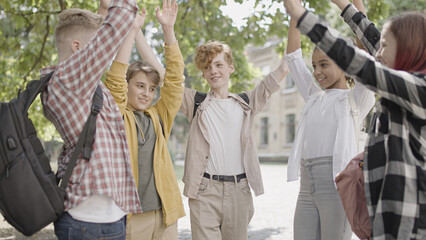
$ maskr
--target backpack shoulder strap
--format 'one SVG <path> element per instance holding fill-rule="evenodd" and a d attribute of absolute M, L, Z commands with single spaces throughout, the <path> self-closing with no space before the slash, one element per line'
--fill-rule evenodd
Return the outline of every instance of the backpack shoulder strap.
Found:
<path fill-rule="evenodd" d="M 350 90 L 348 95 L 349 99 L 350 108 L 351 112 L 354 122 L 354 127 L 356 139 L 357 147 L 357 151 L 359 148 L 359 133 L 360 129 L 359 120 L 359 113 L 355 99 L 354 92 L 353 90 Z"/>
<path fill-rule="evenodd" d="M 65 191 L 65 190 L 68 185 L 69 180 L 75 166 L 76 166 L 77 160 L 80 154 L 83 153 L 83 159 L 90 159 L 96 130 L 96 119 L 103 105 L 103 92 L 99 84 L 94 95 L 92 104 L 91 111 L 76 144 L 75 148 L 72 154 L 64 175 L 60 184 L 60 188 Z"/>
<path fill-rule="evenodd" d="M 53 71 L 48 74 L 47 74 L 40 79 L 31 81 L 26 85 L 26 89 L 18 94 L 18 101 L 22 104 L 22 110 L 24 113 L 28 111 L 29 108 L 34 101 L 38 94 L 43 91 L 43 90 L 47 85 L 54 72 Z"/>
<path fill-rule="evenodd" d="M 199 106 L 204 100 L 206 98 L 207 94 L 208 93 L 205 93 L 197 91 L 194 97 L 194 104 L 193 117 L 194 117 Z"/>
<path fill-rule="evenodd" d="M 242 93 L 237 94 L 248 104 L 250 103 L 250 101 L 248 95 L 244 92 Z"/>

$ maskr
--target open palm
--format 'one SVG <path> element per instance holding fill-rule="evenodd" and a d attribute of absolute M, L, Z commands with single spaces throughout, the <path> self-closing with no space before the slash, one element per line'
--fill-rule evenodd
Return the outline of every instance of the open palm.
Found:
<path fill-rule="evenodd" d="M 177 14 L 178 10 L 178 6 L 176 2 L 176 0 L 163 0 L 163 5 L 161 13 L 159 7 L 157 7 L 156 11 L 156 15 L 157 19 L 163 27 L 169 27 L 173 28 L 176 21 Z"/>

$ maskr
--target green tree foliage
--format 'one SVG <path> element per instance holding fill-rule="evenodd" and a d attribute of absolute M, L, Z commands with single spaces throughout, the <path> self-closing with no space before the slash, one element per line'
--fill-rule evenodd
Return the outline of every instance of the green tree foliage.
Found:
<path fill-rule="evenodd" d="M 284 40 L 277 51 L 283 52 L 285 47 L 285 41 L 287 34 L 288 16 L 280 9 L 272 10 L 272 0 L 256 0 L 255 8 L 260 10 L 248 17 L 246 25 L 239 28 L 234 26 L 231 18 L 224 16 L 220 7 L 226 5 L 226 0 L 178 0 L 179 6 L 179 13 L 175 30 L 186 64 L 186 85 L 202 91 L 208 91 L 208 86 L 202 78 L 200 71 L 196 70 L 193 61 L 194 50 L 198 45 L 209 40 L 218 40 L 229 44 L 233 50 L 236 72 L 232 75 L 231 84 L 231 91 L 240 92 L 253 86 L 253 80 L 257 73 L 248 63 L 244 50 L 248 43 L 260 47 L 272 36 L 277 36 Z M 19 88 L 23 88 L 28 81 L 39 78 L 39 69 L 57 63 L 57 55 L 55 47 L 53 34 L 57 16 L 62 10 L 69 8 L 82 8 L 96 11 L 99 2 L 92 0 L 9 0 L 0 2 L 0 101 L 8 101 L 17 94 Z M 396 0 L 364 0 L 370 18 L 380 27 L 386 17 L 408 10 L 415 10 L 424 11 L 425 0 L 402 1 Z M 161 28 L 155 18 L 155 7 L 162 4 L 162 0 L 143 0 L 139 5 L 147 8 L 148 14 L 146 21 L 146 27 L 152 35 L 151 42 L 162 60 L 163 44 Z M 339 29 L 345 28 L 336 9 L 332 11 L 329 0 L 309 0 L 304 2 L 304 6 L 331 21 L 333 26 Z M 30 110 L 30 114 L 42 138 L 49 140 L 58 136 L 53 127 L 43 116 L 40 101 L 36 101 Z M 303 49 L 308 52 L 311 46 L 309 41 L 303 37 Z M 235 2 L 243 4 L 244 0 L 235 0 Z M 137 54 L 133 58 L 139 58 Z"/>

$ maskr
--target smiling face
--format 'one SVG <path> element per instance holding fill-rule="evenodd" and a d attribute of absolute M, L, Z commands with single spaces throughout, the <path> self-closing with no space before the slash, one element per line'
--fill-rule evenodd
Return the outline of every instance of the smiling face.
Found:
<path fill-rule="evenodd" d="M 328 89 L 336 88 L 341 89 L 347 89 L 346 79 L 343 71 L 322 51 L 316 48 L 315 47 L 312 57 L 312 64 L 314 71 L 314 76 L 320 85 L 321 88 Z"/>
<path fill-rule="evenodd" d="M 149 107 L 154 99 L 156 86 L 152 80 L 143 72 L 139 71 L 129 80 L 128 85 L 128 102 L 127 106 L 133 111 L 143 111 Z"/>
<path fill-rule="evenodd" d="M 390 68 L 394 68 L 395 64 L 396 55 L 397 47 L 397 41 L 395 37 L 390 30 L 390 24 L 389 22 L 385 24 L 384 23 L 383 30 L 381 36 L 380 43 L 380 47 L 376 55 L 376 57 L 381 63 Z"/>
<path fill-rule="evenodd" d="M 227 91 L 230 76 L 235 70 L 233 65 L 228 64 L 225 60 L 225 53 L 221 52 L 214 57 L 211 62 L 205 66 L 202 70 L 203 76 L 207 81 L 212 91 L 216 92 L 217 91 L 219 92 L 226 89 Z"/>

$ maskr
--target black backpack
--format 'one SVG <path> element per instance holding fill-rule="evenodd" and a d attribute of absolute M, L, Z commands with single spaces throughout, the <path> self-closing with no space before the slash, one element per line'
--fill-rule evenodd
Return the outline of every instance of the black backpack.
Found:
<path fill-rule="evenodd" d="M 199 106 L 205 99 L 207 95 L 207 93 L 205 93 L 197 91 L 194 97 L 194 104 L 193 117 L 194 117 Z M 238 94 L 248 105 L 249 103 L 249 99 L 247 94 L 245 93 L 240 93 Z"/>
<path fill-rule="evenodd" d="M 45 153 L 32 122 L 28 117 L 28 109 L 39 93 L 45 88 L 53 73 L 28 83 L 25 90 L 9 102 L 0 102 L 0 109 L 0 211 L 9 224 L 25 235 L 29 236 L 40 230 L 60 217 L 64 210 L 65 191 L 69 179 L 78 157 L 83 150 L 83 157 L 89 160 L 91 152 L 96 126 L 96 117 L 103 105 L 102 92 L 99 85 L 93 98 L 92 110 L 79 138 L 63 178 L 58 187 L 59 180 L 52 171 L 48 158 Z"/>

